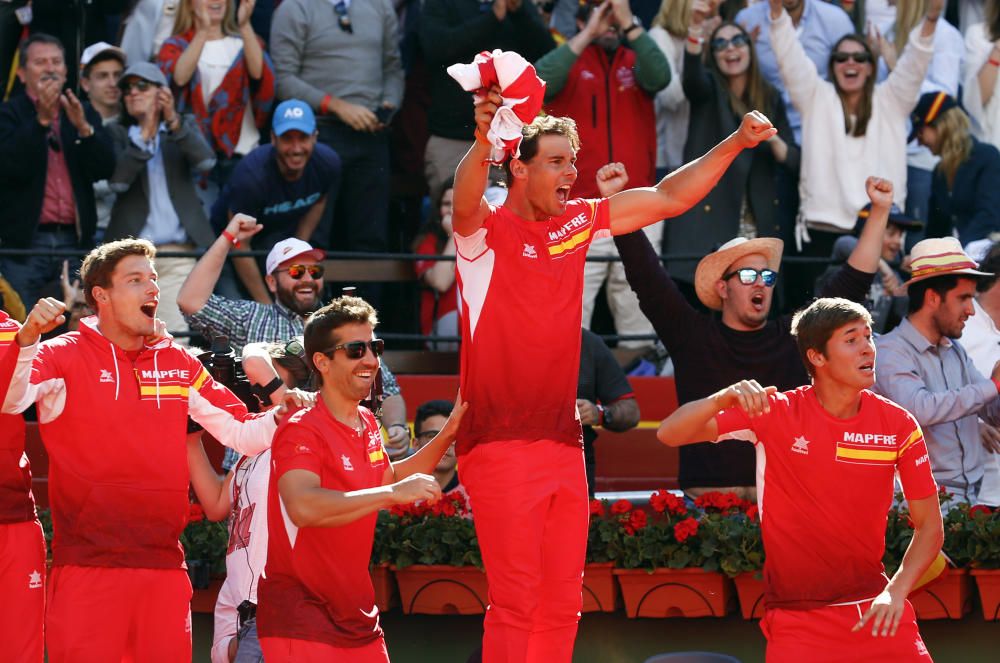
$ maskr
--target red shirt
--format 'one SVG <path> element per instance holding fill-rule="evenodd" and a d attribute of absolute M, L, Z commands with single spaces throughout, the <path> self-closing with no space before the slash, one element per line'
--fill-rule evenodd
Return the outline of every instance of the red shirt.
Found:
<path fill-rule="evenodd" d="M 433 323 L 447 314 L 457 310 L 458 305 L 457 280 L 443 293 L 436 293 L 433 289 L 426 287 L 422 290 L 420 312 L 421 330 L 424 335 L 430 335 L 433 329 Z M 428 232 L 416 250 L 417 254 L 433 256 L 442 255 L 437 248 L 438 237 Z M 415 264 L 415 271 L 418 278 L 422 278 L 425 273 L 438 262 L 430 260 L 418 260 Z"/>
<path fill-rule="evenodd" d="M 30 464 L 24 451 L 26 430 L 22 414 L 0 414 L 0 524 L 30 521 L 35 518 L 35 506 L 31 489 L 31 479 Z M 0 403 L 13 376 L 19 351 L 15 338 L 20 326 L 16 321 L 10 318 L 6 312 L 0 311 L 0 384 L 3 390 L 0 394 Z"/>
<path fill-rule="evenodd" d="M 546 221 L 528 221 L 517 216 L 506 207 L 494 207 L 481 228 L 468 238 L 455 234 L 462 329 L 460 382 L 462 395 L 472 405 L 460 424 L 456 448 L 460 456 L 482 441 L 547 439 L 581 446 L 581 430 L 575 407 L 580 356 L 583 271 L 588 246 L 595 237 L 610 236 L 607 199 L 572 199 L 563 215 Z"/>
<path fill-rule="evenodd" d="M 333 417 L 319 398 L 315 407 L 297 412 L 278 428 L 272 448 L 272 466 L 268 497 L 268 554 L 265 572 L 258 586 L 259 605 L 257 615 L 260 637 L 280 637 L 320 642 L 337 647 L 355 647 L 364 646 L 382 636 L 369 567 L 377 514 L 373 512 L 343 526 L 297 528 L 287 516 L 278 491 L 278 481 L 284 473 L 298 468 L 320 475 L 322 488 L 345 492 L 381 486 L 389 462 L 383 448 L 378 424 L 371 412 L 364 408 L 358 408 L 364 427 L 360 434 Z"/>
<path fill-rule="evenodd" d="M 39 223 L 53 223 L 69 225 L 74 225 L 77 217 L 73 190 L 64 151 L 53 149 L 51 142 L 60 143 L 61 139 L 59 124 L 59 118 L 52 122 L 49 130 L 51 135 L 50 142 L 47 151 L 47 168 L 42 207 Z"/>
<path fill-rule="evenodd" d="M 720 437 L 740 431 L 756 435 L 758 490 L 765 555 L 765 605 L 770 608 L 807 609 L 873 598 L 883 590 L 887 582 L 882 564 L 887 516 L 893 500 L 894 476 L 898 472 L 906 497 L 911 500 L 929 497 L 937 491 L 921 429 L 912 416 L 900 406 L 867 390 L 862 391 L 859 414 L 849 419 L 835 419 L 819 403 L 811 385 L 771 396 L 771 412 L 751 419 L 740 409 L 734 407 L 716 414 Z"/>

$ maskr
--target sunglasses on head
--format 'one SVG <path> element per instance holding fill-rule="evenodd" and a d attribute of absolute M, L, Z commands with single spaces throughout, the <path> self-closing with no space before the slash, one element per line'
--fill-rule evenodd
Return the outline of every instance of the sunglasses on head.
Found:
<path fill-rule="evenodd" d="M 734 276 L 738 276 L 740 282 L 744 285 L 753 285 L 757 280 L 759 275 L 765 287 L 773 287 L 776 281 L 777 272 L 769 269 L 758 270 L 753 268 L 741 268 L 723 276 L 723 280 L 728 280 Z"/>
<path fill-rule="evenodd" d="M 836 63 L 844 63 L 852 59 L 855 63 L 862 64 L 869 63 L 873 60 L 871 56 L 867 51 L 849 52 L 841 52 L 840 51 L 832 53 L 832 60 Z"/>
<path fill-rule="evenodd" d="M 324 351 L 323 354 L 327 355 L 331 355 L 337 351 L 343 349 L 348 359 L 356 360 L 364 357 L 368 348 L 370 348 L 372 353 L 375 357 L 381 356 L 384 351 L 385 344 L 383 339 L 374 339 L 370 341 L 354 341 L 338 345 Z"/>
<path fill-rule="evenodd" d="M 123 84 L 123 91 L 125 95 L 131 94 L 135 91 L 144 92 L 154 87 L 159 87 L 154 84 L 143 79 L 136 79 Z"/>
<path fill-rule="evenodd" d="M 745 47 L 749 45 L 750 41 L 749 37 L 741 32 L 729 38 L 717 37 L 711 40 L 711 48 L 713 52 L 720 52 L 726 50 L 730 45 L 735 48 Z"/>
<path fill-rule="evenodd" d="M 338 17 L 338 26 L 343 32 L 351 34 L 353 33 L 353 28 L 346 3 L 342 0 L 334 4 L 334 10 Z"/>
<path fill-rule="evenodd" d="M 298 336 L 290 340 L 285 344 L 284 351 L 286 356 L 290 356 L 297 357 L 301 359 L 305 359 L 305 351 L 303 342 Z"/>
<path fill-rule="evenodd" d="M 275 270 L 275 273 L 283 272 L 287 272 L 292 279 L 297 280 L 301 279 L 307 272 L 313 280 L 317 280 L 323 277 L 325 269 L 322 264 L 313 264 L 309 265 L 295 264 L 291 264 L 288 268 L 284 269 Z"/>

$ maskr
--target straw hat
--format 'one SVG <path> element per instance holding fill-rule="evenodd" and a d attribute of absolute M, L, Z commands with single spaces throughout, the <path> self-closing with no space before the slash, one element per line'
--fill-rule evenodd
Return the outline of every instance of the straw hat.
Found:
<path fill-rule="evenodd" d="M 783 241 L 776 238 L 759 238 L 750 240 L 740 237 L 726 242 L 716 251 L 705 256 L 698 264 L 695 274 L 695 288 L 698 297 L 705 306 L 714 310 L 722 310 L 722 301 L 715 288 L 715 283 L 722 278 L 728 268 L 736 261 L 748 255 L 759 254 L 765 257 L 769 269 L 778 272 L 783 250 Z"/>
<path fill-rule="evenodd" d="M 958 239 L 953 237 L 923 239 L 911 249 L 911 279 L 902 285 L 908 286 L 916 282 L 937 276 L 954 275 L 967 275 L 977 277 L 984 277 L 993 276 L 992 273 L 978 271 L 978 263 L 965 253 Z"/>

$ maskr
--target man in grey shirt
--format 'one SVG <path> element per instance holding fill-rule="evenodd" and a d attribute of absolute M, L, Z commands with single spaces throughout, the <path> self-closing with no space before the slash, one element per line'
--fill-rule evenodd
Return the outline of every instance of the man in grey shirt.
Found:
<path fill-rule="evenodd" d="M 978 264 L 963 251 L 957 238 L 928 238 L 916 244 L 911 254 L 911 280 L 907 282 L 909 297 L 908 316 L 895 330 L 876 339 L 877 356 L 875 390 L 910 411 L 923 429 L 936 482 L 961 500 L 974 504 L 983 478 L 986 453 L 979 432 L 978 417 L 995 426 L 1000 422 L 1000 361 L 993 368 L 990 378 L 984 377 L 976 368 L 963 347 L 956 341 L 961 335 L 967 319 L 974 314 L 973 302 L 978 278 L 992 275 L 977 270 Z"/>
<path fill-rule="evenodd" d="M 328 240 L 330 248 L 352 251 L 386 251 L 389 189 L 389 119 L 402 102 L 404 79 L 397 36 L 397 19 L 392 0 L 284 0 L 273 16 L 270 44 L 279 98 L 304 100 L 315 110 L 320 141 L 334 149 L 341 158 L 343 169 L 339 192 L 331 192 L 327 212 L 314 238 Z"/>

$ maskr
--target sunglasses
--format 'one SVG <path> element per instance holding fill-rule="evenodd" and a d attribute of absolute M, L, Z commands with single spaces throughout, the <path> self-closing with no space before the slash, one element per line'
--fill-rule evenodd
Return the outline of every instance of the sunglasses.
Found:
<path fill-rule="evenodd" d="M 338 17 L 338 25 L 341 30 L 346 33 L 353 34 L 353 27 L 348 12 L 347 4 L 342 0 L 334 4 L 334 10 Z"/>
<path fill-rule="evenodd" d="M 757 280 L 759 275 L 765 287 L 774 287 L 776 280 L 777 272 L 769 269 L 758 270 L 753 268 L 741 268 L 723 276 L 723 280 L 728 280 L 734 276 L 738 276 L 740 282 L 744 285 L 753 285 Z"/>
<path fill-rule="evenodd" d="M 370 348 L 372 353 L 375 357 L 381 356 L 384 351 L 385 344 L 383 339 L 374 339 L 370 341 L 354 341 L 338 345 L 322 352 L 322 354 L 331 355 L 337 351 L 343 349 L 348 359 L 356 360 L 364 357 L 368 348 Z"/>
<path fill-rule="evenodd" d="M 50 130 L 47 134 L 47 144 L 49 148 L 54 152 L 59 153 L 61 152 L 61 145 L 58 138 L 53 131 Z"/>
<path fill-rule="evenodd" d="M 861 64 L 871 63 L 872 57 L 867 51 L 849 52 L 838 52 L 833 52 L 832 57 L 833 62 L 842 64 L 850 60 L 856 63 Z"/>
<path fill-rule="evenodd" d="M 157 87 L 154 83 L 141 79 L 137 79 L 123 84 L 123 91 L 125 95 L 131 94 L 135 91 L 141 92 L 145 92 L 152 88 Z"/>
<path fill-rule="evenodd" d="M 297 336 L 287 342 L 285 345 L 284 350 L 286 356 L 291 356 L 303 359 L 305 358 L 305 351 L 303 343 Z"/>
<path fill-rule="evenodd" d="M 323 277 L 325 270 L 324 266 L 320 264 L 304 265 L 298 264 L 291 264 L 288 268 L 284 269 L 275 270 L 275 273 L 283 272 L 287 272 L 292 279 L 297 280 L 301 279 L 307 272 L 313 280 L 318 280 Z"/>
<path fill-rule="evenodd" d="M 720 52 L 725 50 L 731 46 L 737 48 L 738 48 L 750 45 L 750 40 L 748 36 L 742 33 L 739 33 L 728 39 L 720 37 L 717 37 L 711 40 L 711 48 L 713 52 Z"/>

